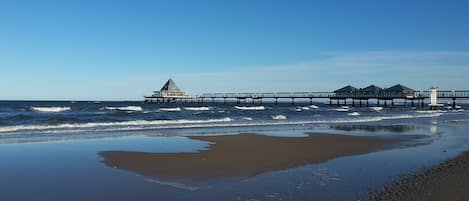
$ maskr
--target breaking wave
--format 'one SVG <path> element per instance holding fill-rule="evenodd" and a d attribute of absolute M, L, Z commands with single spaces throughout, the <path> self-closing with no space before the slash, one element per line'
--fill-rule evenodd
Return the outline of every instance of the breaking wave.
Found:
<path fill-rule="evenodd" d="M 31 107 L 32 112 L 33 111 L 40 112 L 63 112 L 71 110 L 71 107 Z"/>
<path fill-rule="evenodd" d="M 143 111 L 142 107 L 138 106 L 127 106 L 123 107 L 105 107 L 103 108 L 107 110 L 122 111 Z"/>
<path fill-rule="evenodd" d="M 287 117 L 283 115 L 276 115 L 271 117 L 273 118 L 271 119 L 278 120 L 283 120 L 287 119 Z"/>
<path fill-rule="evenodd" d="M 233 107 L 239 110 L 265 110 L 265 107 L 263 106 L 235 106 Z"/>
<path fill-rule="evenodd" d="M 210 107 L 184 107 L 185 110 L 192 111 L 207 111 L 211 109 Z"/>
<path fill-rule="evenodd" d="M 361 114 L 357 112 L 350 112 L 352 113 L 348 113 L 347 115 L 352 116 L 358 116 Z"/>
<path fill-rule="evenodd" d="M 162 111 L 173 112 L 181 111 L 182 110 L 178 107 L 174 108 L 161 108 L 158 110 Z"/>
<path fill-rule="evenodd" d="M 207 123 L 228 122 L 233 120 L 230 118 L 224 118 L 220 119 L 196 120 L 155 120 L 151 121 L 145 120 L 139 120 L 119 122 L 106 122 L 80 123 L 52 125 L 24 125 L 12 126 L 0 127 L 0 133 L 16 132 L 21 131 L 43 131 L 52 130 L 83 129 L 96 129 L 110 127 L 122 128 L 123 127 L 140 127 L 145 126 L 164 125 L 187 124 L 203 124 Z"/>

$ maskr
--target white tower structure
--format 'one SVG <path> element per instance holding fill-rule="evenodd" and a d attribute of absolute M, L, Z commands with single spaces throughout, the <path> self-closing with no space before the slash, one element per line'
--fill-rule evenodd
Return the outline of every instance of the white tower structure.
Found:
<path fill-rule="evenodd" d="M 439 88 L 435 87 L 431 87 L 430 90 L 430 105 L 429 103 L 430 110 L 435 110 L 439 107 L 444 105 L 441 104 L 438 104 L 437 89 Z"/>

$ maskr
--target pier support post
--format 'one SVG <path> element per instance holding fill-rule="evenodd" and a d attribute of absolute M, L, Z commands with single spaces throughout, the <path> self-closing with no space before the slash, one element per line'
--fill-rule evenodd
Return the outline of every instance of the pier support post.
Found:
<path fill-rule="evenodd" d="M 352 106 L 355 106 L 355 99 L 352 99 Z"/>
<path fill-rule="evenodd" d="M 292 102 L 291 102 L 293 106 L 294 104 L 294 98 L 291 98 Z"/>
<path fill-rule="evenodd" d="M 339 106 L 339 99 L 337 99 L 337 100 L 336 103 L 337 101 L 337 106 Z"/>
<path fill-rule="evenodd" d="M 384 107 L 387 107 L 387 100 L 384 100 Z"/>
<path fill-rule="evenodd" d="M 347 105 L 347 99 L 344 99 L 344 105 Z"/>
<path fill-rule="evenodd" d="M 380 106 L 380 102 L 378 98 L 377 101 L 377 106 Z"/>
<path fill-rule="evenodd" d="M 310 98 L 310 104 L 311 106 L 313 102 L 313 98 Z"/>
<path fill-rule="evenodd" d="M 367 99 L 366 104 L 368 108 L 369 106 L 369 99 Z"/>
<path fill-rule="evenodd" d="M 391 99 L 391 107 L 394 107 L 394 99 Z"/>
<path fill-rule="evenodd" d="M 278 102 L 278 98 L 275 98 L 275 103 L 277 106 Z"/>
<path fill-rule="evenodd" d="M 359 103 L 360 107 L 362 107 L 362 100 L 360 98 Z"/>
<path fill-rule="evenodd" d="M 413 108 L 415 104 L 414 103 L 414 99 L 412 99 L 411 104 L 411 105 Z"/>
<path fill-rule="evenodd" d="M 332 103 L 332 99 L 329 99 L 329 104 L 331 107 Z"/>
<path fill-rule="evenodd" d="M 452 108 L 455 109 L 456 109 L 456 98 L 452 98 L 453 102 L 452 103 Z"/>

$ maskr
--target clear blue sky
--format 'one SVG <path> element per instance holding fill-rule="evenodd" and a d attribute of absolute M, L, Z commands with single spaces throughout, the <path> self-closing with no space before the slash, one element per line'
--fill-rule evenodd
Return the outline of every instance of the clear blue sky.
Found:
<path fill-rule="evenodd" d="M 447 89 L 469 88 L 469 1 L 379 1 L 373 0 L 345 1 L 260 1 L 252 0 L 174 1 L 102 0 L 98 1 L 48 0 L 0 0 L 0 99 L 138 99 L 158 88 L 171 76 L 182 89 L 192 93 L 213 92 L 268 91 L 317 91 L 332 90 L 346 84 L 351 84 L 361 87 L 373 83 L 385 87 L 399 82 L 419 90 L 434 86 Z"/>

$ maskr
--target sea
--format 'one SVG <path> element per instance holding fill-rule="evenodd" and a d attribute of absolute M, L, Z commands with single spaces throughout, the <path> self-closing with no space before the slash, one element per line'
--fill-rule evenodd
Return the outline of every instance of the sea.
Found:
<path fill-rule="evenodd" d="M 298 102 L 294 104 L 289 103 L 239 104 L 232 103 L 196 104 L 150 104 L 136 101 L 118 102 L 96 101 L 0 101 L 0 200 L 352 200 L 357 199 L 366 200 L 367 193 L 389 184 L 403 176 L 430 167 L 469 149 L 469 104 L 458 104 L 457 108 L 443 107 L 435 111 L 424 108 L 399 105 L 384 108 L 373 105 L 368 107 L 329 105 L 325 103 Z M 399 148 L 339 158 L 321 163 L 308 165 L 281 171 L 274 171 L 247 178 L 229 178 L 199 182 L 181 179 L 176 181 L 161 181 L 104 165 L 97 152 L 111 150 L 126 150 L 146 152 L 196 152 L 208 144 L 193 140 L 188 136 L 215 135 L 230 135 L 244 133 L 253 133 L 275 136 L 291 136 L 300 137 L 312 132 L 364 136 L 406 136 L 412 140 L 410 144 Z"/>

